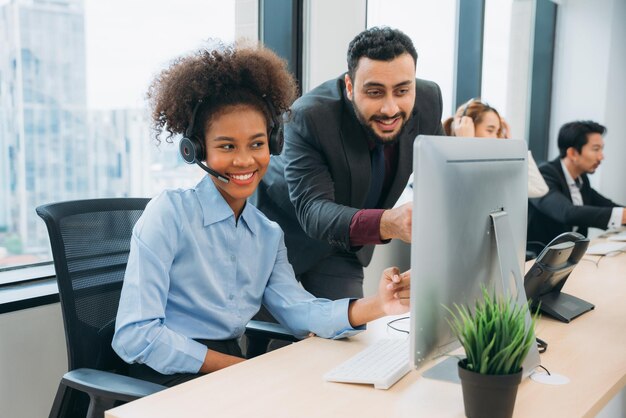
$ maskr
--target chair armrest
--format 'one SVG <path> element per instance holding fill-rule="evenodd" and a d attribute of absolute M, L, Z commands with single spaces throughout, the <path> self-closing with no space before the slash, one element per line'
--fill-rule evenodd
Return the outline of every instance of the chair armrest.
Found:
<path fill-rule="evenodd" d="M 166 387 L 153 383 L 130 377 L 93 369 L 84 368 L 80 368 L 65 373 L 62 379 L 62 383 L 70 387 L 84 392 L 92 396 L 128 402 L 157 392 L 167 388 Z"/>
<path fill-rule="evenodd" d="M 255 320 L 251 320 L 246 327 L 246 335 L 253 338 L 261 338 L 274 339 L 295 342 L 300 340 L 290 333 L 281 325 L 277 323 L 273 323 Z"/>

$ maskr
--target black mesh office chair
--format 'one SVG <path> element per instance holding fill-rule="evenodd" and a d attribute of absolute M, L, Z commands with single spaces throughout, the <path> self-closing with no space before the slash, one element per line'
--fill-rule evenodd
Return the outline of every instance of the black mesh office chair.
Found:
<path fill-rule="evenodd" d="M 114 198 L 110 199 L 79 200 L 43 205 L 36 209 L 37 213 L 45 222 L 49 233 L 57 280 L 65 330 L 69 372 L 62 377 L 50 414 L 50 418 L 66 417 L 104 417 L 104 411 L 119 402 L 127 402 L 166 388 L 165 387 L 126 376 L 127 364 L 118 357 L 111 347 L 120 295 L 129 252 L 133 226 L 141 215 L 149 199 L 133 198 Z M 266 342 L 269 338 L 297 341 L 294 337 L 285 331 L 280 325 L 251 321 L 246 330 L 248 338 Z M 259 352 L 248 353 L 248 358 L 263 353 Z"/>
<path fill-rule="evenodd" d="M 51 418 L 64 417 L 104 417 L 104 410 L 114 407 L 117 401 L 127 402 L 163 389 L 165 387 L 126 376 L 128 365 L 116 355 L 111 346 L 118 304 L 130 247 L 130 240 L 133 226 L 142 213 L 149 199 L 97 199 L 56 203 L 41 206 L 36 209 L 38 215 L 45 221 L 50 239 L 56 273 L 65 330 L 69 372 L 64 375 L 60 383 L 50 414 Z"/>

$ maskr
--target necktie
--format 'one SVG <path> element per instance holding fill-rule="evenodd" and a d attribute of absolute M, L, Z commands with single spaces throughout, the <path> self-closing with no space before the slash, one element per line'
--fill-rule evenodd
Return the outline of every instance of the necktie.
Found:
<path fill-rule="evenodd" d="M 364 207 L 367 208 L 375 208 L 380 199 L 383 187 L 385 172 L 384 148 L 382 144 L 376 144 L 376 145 L 371 154 L 371 178 L 370 185 L 366 201 Z"/>

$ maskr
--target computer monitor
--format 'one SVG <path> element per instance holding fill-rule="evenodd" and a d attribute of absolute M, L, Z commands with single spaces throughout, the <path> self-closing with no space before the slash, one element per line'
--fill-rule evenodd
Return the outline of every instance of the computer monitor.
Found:
<path fill-rule="evenodd" d="M 419 135 L 414 144 L 414 187 L 411 259 L 411 360 L 417 369 L 433 359 L 460 347 L 446 320 L 449 315 L 443 306 L 452 308 L 454 303 L 473 307 L 477 298 L 481 297 L 481 284 L 501 294 L 509 293 L 517 303 L 527 303 L 521 273 L 525 257 L 527 210 L 527 151 L 525 142 L 520 140 L 483 139 L 425 136 Z M 536 346 L 527 357 L 523 374 L 527 375 L 540 363 Z"/>

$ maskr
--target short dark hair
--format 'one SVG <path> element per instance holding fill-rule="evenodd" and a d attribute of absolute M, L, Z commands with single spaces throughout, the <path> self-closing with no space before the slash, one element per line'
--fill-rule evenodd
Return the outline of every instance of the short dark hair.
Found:
<path fill-rule="evenodd" d="M 588 141 L 588 134 L 593 133 L 598 133 L 602 135 L 606 134 L 606 127 L 593 121 L 588 120 L 586 121 L 575 121 L 564 124 L 559 130 L 558 139 L 558 146 L 560 154 L 560 158 L 565 158 L 567 151 L 567 149 L 572 147 L 580 153 L 584 145 L 586 145 Z"/>
<path fill-rule="evenodd" d="M 417 52 L 410 38 L 400 30 L 394 29 L 387 27 L 373 27 L 360 33 L 349 43 L 347 55 L 348 74 L 353 81 L 360 58 L 365 57 L 375 60 L 390 61 L 397 57 L 406 53 L 411 55 L 416 64 L 417 58 Z"/>

